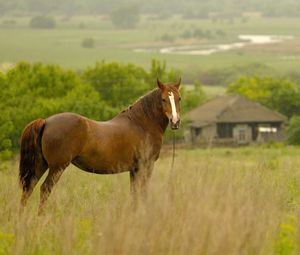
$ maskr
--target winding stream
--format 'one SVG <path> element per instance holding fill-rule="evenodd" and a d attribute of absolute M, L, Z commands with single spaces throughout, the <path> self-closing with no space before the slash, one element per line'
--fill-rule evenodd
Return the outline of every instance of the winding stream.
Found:
<path fill-rule="evenodd" d="M 135 49 L 134 52 L 151 52 L 156 51 L 162 54 L 170 54 L 191 55 L 210 55 L 214 53 L 228 51 L 233 49 L 237 49 L 242 48 L 246 46 L 253 45 L 272 44 L 276 43 L 280 43 L 284 41 L 293 39 L 293 36 L 266 35 L 239 35 L 238 37 L 240 41 L 232 43 L 226 44 L 197 45 L 175 46 L 162 48 L 158 49 Z"/>

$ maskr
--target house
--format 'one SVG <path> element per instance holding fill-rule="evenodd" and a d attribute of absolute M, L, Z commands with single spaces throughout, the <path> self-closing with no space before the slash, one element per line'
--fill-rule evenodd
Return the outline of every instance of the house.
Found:
<path fill-rule="evenodd" d="M 262 143 L 270 141 L 282 141 L 284 138 L 284 124 L 287 119 L 287 117 L 277 112 L 273 111 L 258 103 L 249 100 L 244 97 L 236 95 L 225 95 L 223 96 L 219 96 L 210 100 L 204 104 L 194 109 L 187 115 L 188 127 L 189 128 L 187 137 L 193 145 L 244 145 L 254 143 Z"/>

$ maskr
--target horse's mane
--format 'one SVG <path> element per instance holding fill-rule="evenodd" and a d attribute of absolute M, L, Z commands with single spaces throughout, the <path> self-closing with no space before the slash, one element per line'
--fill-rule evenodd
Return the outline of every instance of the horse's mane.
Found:
<path fill-rule="evenodd" d="M 146 116 L 154 119 L 160 122 L 160 124 L 163 128 L 168 121 L 165 116 L 162 112 L 162 108 L 161 91 L 158 87 L 145 95 L 141 97 L 121 113 L 123 116 L 124 114 L 127 116 L 131 119 L 139 118 L 141 116 Z"/>

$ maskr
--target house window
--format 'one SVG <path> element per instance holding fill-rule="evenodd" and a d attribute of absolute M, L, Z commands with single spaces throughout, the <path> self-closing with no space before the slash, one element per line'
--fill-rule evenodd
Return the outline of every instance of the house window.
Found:
<path fill-rule="evenodd" d="M 277 132 L 277 128 L 275 127 L 259 127 L 259 132 L 264 133 L 276 133 Z"/>
<path fill-rule="evenodd" d="M 218 137 L 221 138 L 232 138 L 233 136 L 233 125 L 229 123 L 220 123 L 218 124 L 217 125 L 217 129 Z"/>
<path fill-rule="evenodd" d="M 198 136 L 201 134 L 202 128 L 196 128 L 195 131 L 195 135 Z"/>

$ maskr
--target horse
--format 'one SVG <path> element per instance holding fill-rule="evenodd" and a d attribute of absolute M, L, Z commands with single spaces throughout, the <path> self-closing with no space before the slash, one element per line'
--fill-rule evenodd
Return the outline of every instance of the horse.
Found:
<path fill-rule="evenodd" d="M 68 165 L 72 164 L 84 171 L 96 174 L 115 174 L 123 172 L 129 172 L 130 180 L 130 189 L 135 201 L 138 193 L 145 194 L 154 165 L 159 156 L 163 140 L 163 135 L 168 125 L 175 130 L 179 128 L 180 120 L 180 96 L 179 89 L 181 81 L 181 77 L 178 82 L 165 84 L 157 78 L 157 88 L 149 92 L 109 121 L 95 121 L 74 113 L 65 112 L 56 114 L 44 119 L 37 119 L 28 124 L 23 131 L 21 138 L 19 173 L 19 179 L 22 189 L 21 208 L 24 208 L 37 183 L 49 168 L 48 174 L 40 188 L 39 214 L 43 213 L 46 201 L 55 185 Z"/>

